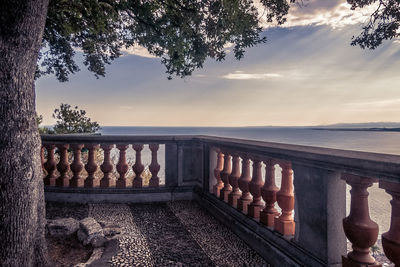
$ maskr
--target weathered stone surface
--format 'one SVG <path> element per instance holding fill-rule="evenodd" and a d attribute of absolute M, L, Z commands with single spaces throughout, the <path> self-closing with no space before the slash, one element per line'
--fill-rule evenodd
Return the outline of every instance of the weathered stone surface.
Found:
<path fill-rule="evenodd" d="M 87 242 L 88 238 L 88 236 L 83 230 L 79 229 L 77 233 L 78 240 L 82 242 L 85 246 L 86 245 L 90 242 Z"/>
<path fill-rule="evenodd" d="M 75 233 L 79 228 L 79 221 L 73 218 L 60 218 L 62 219 L 48 220 L 47 224 L 47 228 L 48 232 L 51 236 L 60 237 L 66 237 L 71 235 Z"/>
<path fill-rule="evenodd" d="M 103 232 L 105 236 L 113 236 L 121 233 L 121 228 L 119 226 L 115 225 L 107 226 L 103 228 Z"/>
<path fill-rule="evenodd" d="M 90 235 L 98 233 L 102 233 L 102 228 L 100 224 L 93 218 L 92 217 L 88 217 L 83 219 L 80 221 L 80 229 L 81 229 L 87 234 L 90 236 Z"/>
<path fill-rule="evenodd" d="M 95 248 L 103 247 L 105 243 L 108 240 L 103 236 L 94 236 L 91 240 L 91 245 Z"/>
<path fill-rule="evenodd" d="M 117 224 L 110 222 L 102 221 L 98 220 L 100 221 L 97 221 L 101 226 L 103 228 L 103 232 L 104 236 L 111 237 L 121 233 L 121 227 Z"/>
<path fill-rule="evenodd" d="M 85 245 L 91 243 L 94 247 L 98 247 L 103 245 L 105 241 L 104 236 L 103 230 L 101 226 L 94 218 L 88 217 L 83 219 L 79 222 L 78 240 L 79 239 Z"/>

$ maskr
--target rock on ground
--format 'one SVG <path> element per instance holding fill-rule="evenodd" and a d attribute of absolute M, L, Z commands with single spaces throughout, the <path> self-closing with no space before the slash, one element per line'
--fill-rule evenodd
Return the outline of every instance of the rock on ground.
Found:
<path fill-rule="evenodd" d="M 46 228 L 50 236 L 64 238 L 70 236 L 76 232 L 79 228 L 79 221 L 75 219 L 70 217 L 71 218 L 65 218 L 52 220 L 48 220 Z"/>
<path fill-rule="evenodd" d="M 86 245 L 90 243 L 94 247 L 101 247 L 106 241 L 106 239 L 104 235 L 102 226 L 93 218 L 92 217 L 88 217 L 83 219 L 79 222 L 78 239 L 85 245 Z"/>

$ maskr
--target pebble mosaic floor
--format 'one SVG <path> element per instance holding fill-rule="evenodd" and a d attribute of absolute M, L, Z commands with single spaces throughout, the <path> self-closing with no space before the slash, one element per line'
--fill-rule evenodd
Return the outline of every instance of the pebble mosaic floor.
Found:
<path fill-rule="evenodd" d="M 219 222 L 196 203 L 191 201 L 177 201 L 166 203 L 136 204 L 92 204 L 73 207 L 80 218 L 86 214 L 98 220 L 117 224 L 123 229 L 119 239 L 120 243 L 118 253 L 110 261 L 110 266 L 235 266 L 269 266 L 261 257 L 225 226 Z M 62 211 L 75 218 L 73 211 L 69 211 L 67 207 L 62 207 Z"/>

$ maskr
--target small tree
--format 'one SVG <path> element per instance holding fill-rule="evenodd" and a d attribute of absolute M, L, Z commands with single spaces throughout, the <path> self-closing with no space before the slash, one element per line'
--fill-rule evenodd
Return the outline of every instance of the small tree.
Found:
<path fill-rule="evenodd" d="M 70 105 L 61 103 L 60 108 L 55 109 L 53 114 L 53 118 L 57 119 L 56 125 L 54 127 L 54 132 L 57 134 L 82 133 L 93 133 L 99 130 L 101 128 L 97 122 L 91 122 L 90 118 L 86 117 L 86 110 L 79 110 L 77 105 L 72 109 Z"/>
<path fill-rule="evenodd" d="M 43 126 L 43 127 L 39 125 L 41 124 L 43 120 L 43 116 L 41 115 L 36 114 L 36 121 L 39 133 L 42 134 L 54 134 L 54 131 L 50 128 Z"/>

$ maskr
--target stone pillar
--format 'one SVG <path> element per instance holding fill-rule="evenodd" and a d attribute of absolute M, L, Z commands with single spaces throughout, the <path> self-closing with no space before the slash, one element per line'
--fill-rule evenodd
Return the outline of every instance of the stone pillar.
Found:
<path fill-rule="evenodd" d="M 292 168 L 294 172 L 293 180 L 295 193 L 295 239 L 296 243 L 317 257 L 328 266 L 334 266 L 341 265 L 342 259 L 342 255 L 346 254 L 347 246 L 346 236 L 343 231 L 342 220 L 346 215 L 346 183 L 341 178 L 340 172 L 321 168 L 316 166 L 297 164 L 293 163 Z"/>
<path fill-rule="evenodd" d="M 252 201 L 252 196 L 250 195 L 249 188 L 249 184 L 251 180 L 250 169 L 250 160 L 246 154 L 244 157 L 243 155 L 242 166 L 242 172 L 238 182 L 239 187 L 242 192 L 241 196 L 238 200 L 237 208 L 244 213 L 247 214 L 248 210 L 248 206 Z"/>
<path fill-rule="evenodd" d="M 104 158 L 103 163 L 100 167 L 104 175 L 102 179 L 100 181 L 100 187 L 103 188 L 108 188 L 115 185 L 114 181 L 111 179 L 110 174 L 113 170 L 113 166 L 110 157 L 110 152 L 114 145 L 110 144 L 101 144 L 101 148 L 103 149 L 104 153 Z"/>
<path fill-rule="evenodd" d="M 150 147 L 152 158 L 150 166 L 149 164 L 149 169 L 152 175 L 149 184 L 150 187 L 159 187 L 159 182 L 160 178 L 158 177 L 158 173 L 160 169 L 160 165 L 158 164 L 157 157 L 157 152 L 159 148 L 159 144 L 149 144 L 149 149 Z"/>
<path fill-rule="evenodd" d="M 44 184 L 50 186 L 54 186 L 55 184 L 56 177 L 55 173 L 57 164 L 54 157 L 55 145 L 51 144 L 46 144 L 44 145 L 47 151 L 47 160 L 45 164 L 44 165 L 45 170 L 46 168 L 47 173 L 46 177 L 44 179 Z"/>
<path fill-rule="evenodd" d="M 88 156 L 88 161 L 86 165 L 85 166 L 86 171 L 88 172 L 88 176 L 85 180 L 84 185 L 84 187 L 91 188 L 100 186 L 99 185 L 99 180 L 95 178 L 95 176 L 94 175 L 98 168 L 98 166 L 96 163 L 95 154 L 98 148 L 99 148 L 99 144 L 86 144 L 85 147 L 89 149 Z"/>
<path fill-rule="evenodd" d="M 382 243 L 385 254 L 387 258 L 395 264 L 395 267 L 400 267 L 400 184 L 398 183 L 383 181 L 379 181 L 379 187 L 385 189 L 386 192 L 392 196 L 392 200 L 390 202 L 392 207 L 390 228 L 388 232 L 382 234 Z"/>
<path fill-rule="evenodd" d="M 371 219 L 369 215 L 368 196 L 369 194 L 367 190 L 377 179 L 366 177 L 362 177 L 349 174 L 343 174 L 342 178 L 353 188 L 350 190 L 351 198 L 350 215 L 343 219 L 343 225 L 344 231 L 347 237 L 352 244 L 353 251 L 349 252 L 347 256 L 343 256 L 342 260 L 343 266 L 366 266 L 364 265 L 380 266 L 370 254 L 370 247 L 375 244 L 378 236 L 378 225 L 373 221 Z"/>
<path fill-rule="evenodd" d="M 82 187 L 84 183 L 84 181 L 80 174 L 81 174 L 82 170 L 83 170 L 84 166 L 81 160 L 81 151 L 84 146 L 83 144 L 74 144 L 70 146 L 73 150 L 74 154 L 74 159 L 70 167 L 72 172 L 73 172 L 73 176 L 70 181 L 70 187 Z"/>
<path fill-rule="evenodd" d="M 253 197 L 253 201 L 248 205 L 248 215 L 253 218 L 255 219 L 259 219 L 261 209 L 263 208 L 263 204 L 261 198 L 261 187 L 262 187 L 264 183 L 262 179 L 262 161 L 256 158 L 254 159 L 253 160 L 253 173 L 251 182 L 249 184 L 249 190 Z"/>
<path fill-rule="evenodd" d="M 69 185 L 69 180 L 68 173 L 70 169 L 69 159 L 68 158 L 68 154 L 69 144 L 63 144 L 57 146 L 59 150 L 60 156 L 60 160 L 57 166 L 58 171 L 60 172 L 60 176 L 56 179 L 56 186 L 61 187 L 68 187 Z"/>
<path fill-rule="evenodd" d="M 220 196 L 220 191 L 224 186 L 224 184 L 221 179 L 221 173 L 223 169 L 224 163 L 224 155 L 221 151 L 217 151 L 217 165 L 215 169 L 214 170 L 214 177 L 215 177 L 217 181 L 215 185 L 213 187 L 213 194 L 217 197 L 219 198 Z"/>
<path fill-rule="evenodd" d="M 232 189 L 231 193 L 228 196 L 228 203 L 235 208 L 237 207 L 237 201 L 241 195 L 240 188 L 239 190 L 238 180 L 240 177 L 240 159 L 239 155 L 235 154 L 233 156 L 233 166 L 232 171 L 228 178 L 229 180 L 229 184 L 231 185 Z"/>
<path fill-rule="evenodd" d="M 232 188 L 229 183 L 229 175 L 231 174 L 232 170 L 232 163 L 231 161 L 232 157 L 226 151 L 224 154 L 224 167 L 220 174 L 221 180 L 223 181 L 224 185 L 224 186 L 220 191 L 220 199 L 226 202 L 228 202 L 228 196 L 229 194 L 232 190 Z"/>
<path fill-rule="evenodd" d="M 281 215 L 279 217 L 275 218 L 274 225 L 275 230 L 285 236 L 290 236 L 294 235 L 295 229 L 295 223 L 293 217 L 294 204 L 293 181 L 293 171 L 290 162 L 282 162 L 280 165 L 282 169 L 282 176 L 281 187 L 277 194 L 277 200 L 278 204 L 282 211 Z"/>
<path fill-rule="evenodd" d="M 178 178 L 179 174 L 178 169 L 179 160 L 178 153 L 178 147 L 177 143 L 166 143 L 165 146 L 165 186 L 171 188 L 177 187 L 178 185 Z"/>
<path fill-rule="evenodd" d="M 133 144 L 132 147 L 135 150 L 136 154 L 135 159 L 135 163 L 132 167 L 133 170 L 135 174 L 135 178 L 133 179 L 132 186 L 135 188 L 141 188 L 143 185 L 143 180 L 141 176 L 144 170 L 144 165 L 142 164 L 141 157 L 141 151 L 143 150 L 144 146 L 143 144 Z"/>
<path fill-rule="evenodd" d="M 119 177 L 116 182 L 116 187 L 119 188 L 126 188 L 127 185 L 126 174 L 129 169 L 129 167 L 126 160 L 126 151 L 129 146 L 130 145 L 124 144 L 117 144 L 116 146 L 119 150 L 119 160 L 117 165 L 116 166 L 117 172 L 119 173 Z"/>
<path fill-rule="evenodd" d="M 266 171 L 265 181 L 264 185 L 261 189 L 261 194 L 263 199 L 265 203 L 265 207 L 260 214 L 260 222 L 264 224 L 269 227 L 274 228 L 274 223 L 275 217 L 279 215 L 278 211 L 275 209 L 276 195 L 279 189 L 275 183 L 275 168 L 274 163 L 272 159 L 269 159 L 264 161 L 266 165 L 265 171 Z"/>

